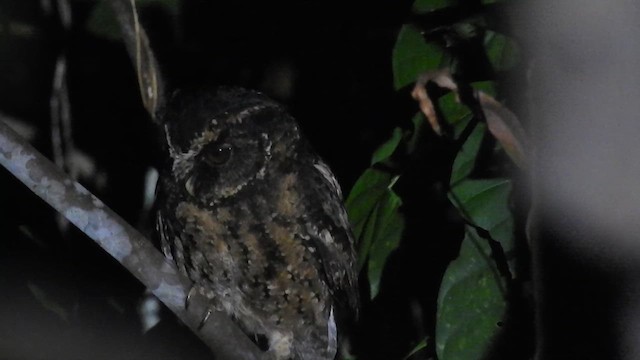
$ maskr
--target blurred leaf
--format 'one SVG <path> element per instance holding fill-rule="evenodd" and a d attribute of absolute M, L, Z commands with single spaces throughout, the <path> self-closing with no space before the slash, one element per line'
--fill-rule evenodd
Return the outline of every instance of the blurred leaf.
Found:
<path fill-rule="evenodd" d="M 119 26 L 111 9 L 107 4 L 106 1 L 100 1 L 94 8 L 87 22 L 87 28 L 89 32 L 97 36 L 109 39 L 115 41 L 119 40 L 121 32 Z"/>
<path fill-rule="evenodd" d="M 101 0 L 96 4 L 91 13 L 87 22 L 87 27 L 88 31 L 97 36 L 116 41 L 120 39 L 121 35 L 121 30 L 113 12 L 108 3 L 108 0 Z M 155 5 L 160 6 L 166 11 L 171 14 L 177 14 L 179 5 L 179 0 L 136 0 L 136 6 L 139 8 L 149 5 Z"/>
<path fill-rule="evenodd" d="M 494 97 L 496 96 L 496 85 L 494 81 L 480 81 L 472 83 L 472 85 L 474 89 L 482 91 L 491 96 Z"/>
<path fill-rule="evenodd" d="M 401 29 L 394 47 L 392 57 L 392 64 L 394 79 L 394 86 L 396 90 L 414 82 L 419 75 L 429 70 L 434 70 L 439 68 L 443 61 L 444 55 L 442 49 L 435 45 L 430 43 L 426 43 L 418 30 L 414 26 L 406 25 Z"/>
<path fill-rule="evenodd" d="M 38 302 L 45 308 L 50 311 L 54 313 L 67 323 L 69 320 L 69 312 L 61 305 L 56 301 L 40 287 L 32 283 L 27 283 L 28 288 Z"/>
<path fill-rule="evenodd" d="M 391 137 L 374 152 L 371 163 L 372 165 L 379 162 L 383 161 L 389 158 L 397 148 L 400 143 L 403 134 L 401 128 L 397 127 L 393 130 Z"/>
<path fill-rule="evenodd" d="M 485 35 L 485 39 L 484 41 L 486 53 L 491 64 L 496 71 L 503 71 L 511 69 L 517 63 L 518 57 L 518 49 L 516 43 L 510 38 L 502 34 L 492 31 L 487 31 Z"/>
<path fill-rule="evenodd" d="M 506 282 L 497 272 L 491 256 L 491 250 L 486 240 L 479 237 L 473 228 L 466 226 L 466 234 L 461 246 L 459 257 L 450 264 L 444 275 L 438 298 L 437 322 L 436 327 L 436 350 L 439 360 L 466 360 L 483 359 L 486 352 L 494 337 L 500 330 L 500 323 L 503 319 L 506 307 L 505 292 Z"/>
<path fill-rule="evenodd" d="M 527 151 L 528 145 L 528 140 L 523 128 L 515 114 L 501 104 L 492 97 L 482 92 L 478 92 L 478 98 L 483 110 L 489 131 L 499 142 L 507 154 L 513 161 L 517 165 L 522 168 L 528 167 L 528 156 Z"/>
<path fill-rule="evenodd" d="M 413 5 L 413 11 L 416 13 L 423 13 L 440 9 L 454 5 L 458 3 L 454 0 L 416 0 Z"/>

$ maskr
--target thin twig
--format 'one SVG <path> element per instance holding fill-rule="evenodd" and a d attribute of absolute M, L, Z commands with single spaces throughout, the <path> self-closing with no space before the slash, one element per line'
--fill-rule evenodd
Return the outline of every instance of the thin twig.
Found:
<path fill-rule="evenodd" d="M 155 121 L 164 100 L 164 84 L 155 55 L 152 50 L 145 30 L 140 24 L 135 5 L 135 0 L 111 0 L 109 3 L 114 11 L 121 30 L 123 39 L 135 68 L 140 92 L 143 103 L 146 109 Z"/>

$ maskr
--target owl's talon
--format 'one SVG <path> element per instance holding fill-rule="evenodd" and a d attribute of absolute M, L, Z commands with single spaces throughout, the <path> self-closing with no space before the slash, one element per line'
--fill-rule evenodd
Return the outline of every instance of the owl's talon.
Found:
<path fill-rule="evenodd" d="M 189 290 L 185 299 L 185 310 L 188 310 L 189 308 L 192 297 L 194 296 L 197 290 L 197 284 L 193 284 Z M 212 307 L 208 307 L 206 311 L 204 316 L 200 322 L 198 326 L 198 330 L 201 330 L 204 326 L 209 318 L 212 312 Z"/>
<path fill-rule="evenodd" d="M 194 283 L 189 290 L 185 299 L 185 305 L 184 303 L 185 310 L 188 310 L 190 303 L 191 299 L 195 293 L 196 289 L 196 285 Z"/>
<path fill-rule="evenodd" d="M 198 330 L 200 330 L 202 329 L 209 318 L 212 312 L 212 308 L 210 307 L 208 307 L 206 312 L 198 327 Z"/>

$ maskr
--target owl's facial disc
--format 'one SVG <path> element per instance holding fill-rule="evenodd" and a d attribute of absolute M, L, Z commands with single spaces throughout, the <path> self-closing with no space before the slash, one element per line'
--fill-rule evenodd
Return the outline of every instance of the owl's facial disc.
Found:
<path fill-rule="evenodd" d="M 213 93 L 202 93 L 196 96 L 186 94 L 178 95 L 172 99 L 164 116 L 166 137 L 171 160 L 171 173 L 175 184 L 194 200 L 210 206 L 236 194 L 256 181 L 268 176 L 269 164 L 273 162 L 271 154 L 286 154 L 288 146 L 298 140 L 296 122 L 277 104 L 260 94 L 244 90 L 220 91 Z"/>
<path fill-rule="evenodd" d="M 253 130 L 236 129 L 228 131 L 224 131 L 214 140 L 202 146 L 192 158 L 192 166 L 184 183 L 184 187 L 189 195 L 210 206 L 223 199 L 234 195 L 254 180 L 263 178 L 271 156 L 271 142 L 267 133 L 257 133 Z"/>

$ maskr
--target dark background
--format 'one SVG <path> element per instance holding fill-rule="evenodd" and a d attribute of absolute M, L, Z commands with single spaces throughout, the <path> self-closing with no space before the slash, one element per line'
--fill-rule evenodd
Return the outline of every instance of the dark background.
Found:
<path fill-rule="evenodd" d="M 233 85 L 263 90 L 286 105 L 298 120 L 314 147 L 329 163 L 346 191 L 369 164 L 371 152 L 387 137 L 394 126 L 405 126 L 417 109 L 406 88 L 396 92 L 392 87 L 391 52 L 400 26 L 408 20 L 412 1 L 277 1 L 249 2 L 184 0 L 176 14 L 160 6 L 145 7 L 142 16 L 164 71 L 175 86 L 207 83 Z M 145 289 L 96 245 L 74 230 L 60 230 L 54 212 L 4 171 L 0 170 L 0 357 L 13 359 L 208 358 L 210 352 L 166 311 L 159 325 L 142 335 L 137 309 Z M 135 76 L 123 44 L 86 30 L 96 2 L 88 0 L 71 0 L 72 26 L 67 32 L 61 25 L 54 0 L 0 0 L 0 111 L 31 131 L 31 142 L 46 155 L 52 155 L 49 103 L 55 59 L 66 53 L 75 146 L 90 158 L 96 169 L 79 180 L 134 225 L 149 232 L 148 215 L 142 209 L 145 172 L 160 160 L 159 137 L 140 104 Z M 638 66 L 622 73 L 612 54 L 626 54 L 628 33 L 612 31 L 619 21 L 602 17 L 602 8 L 578 17 L 583 5 L 570 4 L 565 16 L 546 22 L 553 1 L 540 1 L 538 12 L 529 18 L 529 27 L 519 26 L 521 40 L 533 33 L 536 61 L 553 59 L 542 84 L 534 91 L 542 117 L 530 123 L 543 149 L 537 165 L 551 164 L 566 154 L 572 155 L 554 171 L 547 171 L 550 187 L 581 188 L 559 176 L 575 168 L 576 161 L 593 158 L 585 149 L 606 149 L 622 143 L 617 159 L 624 159 L 637 141 L 619 142 L 615 119 L 638 117 L 606 113 L 594 117 L 594 111 L 625 109 L 599 100 L 600 94 L 619 94 L 613 89 L 596 87 L 614 75 L 631 82 Z M 581 213 L 543 208 L 537 249 L 543 303 L 539 315 L 544 352 L 549 358 L 584 359 L 620 358 L 620 344 L 633 337 L 622 328 L 624 309 L 637 299 L 637 260 L 631 251 L 613 252 L 612 235 L 563 220 Z M 400 249 L 390 258 L 383 277 L 381 293 L 374 302 L 365 304 L 359 336 L 362 359 L 400 359 L 426 334 L 433 334 L 435 299 L 444 267 L 456 256 L 462 232 L 460 223 L 438 186 L 446 173 L 438 156 L 443 145 L 431 133 L 420 163 L 411 164 L 396 191 L 403 198 L 407 227 Z M 575 199 L 599 199 L 593 192 L 617 201 L 635 193 L 622 186 L 623 196 L 608 196 L 615 174 L 604 166 L 606 178 Z M 561 152 L 553 152 L 544 139 L 561 134 Z M 567 44 L 577 44 L 575 63 L 567 62 Z M 629 15 L 628 6 L 611 7 L 606 13 Z M 479 57 L 466 56 L 466 64 L 481 69 Z M 597 60 L 609 66 L 583 69 L 579 66 Z M 562 112 L 547 114 L 548 104 L 564 105 Z M 527 87 L 523 71 L 512 85 Z M 569 88 L 561 75 L 575 75 L 577 79 Z M 589 252 L 572 248 L 587 239 Z M 598 93 L 591 98 L 582 95 L 590 86 Z M 579 32 L 567 25 L 575 22 L 585 26 Z M 593 130 L 595 137 L 582 136 L 579 130 Z M 607 153 L 600 158 L 607 164 L 615 163 Z M 567 38 L 557 38 L 566 24 Z M 599 179 L 593 172 L 581 179 Z M 572 132 L 559 132 L 564 123 Z M 611 34 L 598 44 L 592 40 Z M 587 169 L 603 169 L 589 162 Z M 596 227 L 602 222 L 598 219 L 589 222 Z M 565 122 L 574 113 L 575 123 Z M 429 349 L 418 358 L 429 358 Z M 600 18 L 605 25 L 592 26 Z M 515 332 L 532 339 L 531 333 Z M 531 319 L 524 317 L 526 330 Z M 635 82 L 625 89 L 637 89 Z M 609 120 L 614 126 L 601 126 Z"/>

